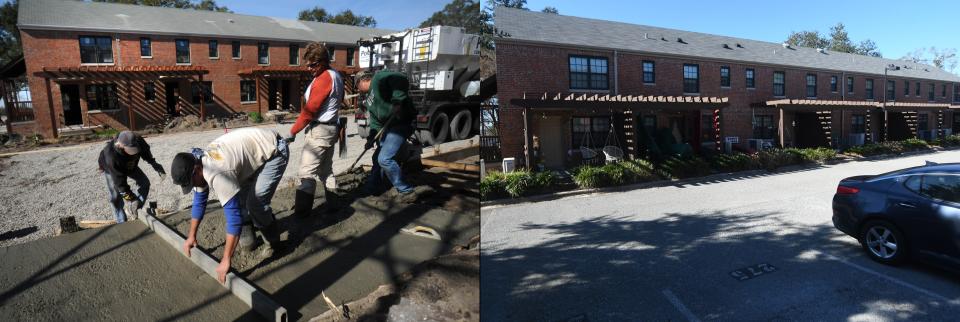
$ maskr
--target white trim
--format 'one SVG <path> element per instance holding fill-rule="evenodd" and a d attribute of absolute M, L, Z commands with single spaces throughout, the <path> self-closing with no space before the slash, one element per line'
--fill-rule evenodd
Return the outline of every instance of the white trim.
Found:
<path fill-rule="evenodd" d="M 241 101 L 240 104 L 243 105 L 255 104 L 258 102 L 256 101 Z"/>
<path fill-rule="evenodd" d="M 154 57 L 152 56 L 140 56 L 141 59 L 151 59 Z"/>
<path fill-rule="evenodd" d="M 114 113 L 122 111 L 122 109 L 118 109 L 98 110 L 88 110 L 87 113 L 88 114 L 110 113 Z"/>
<path fill-rule="evenodd" d="M 115 63 L 81 63 L 80 66 L 114 66 L 117 64 Z"/>

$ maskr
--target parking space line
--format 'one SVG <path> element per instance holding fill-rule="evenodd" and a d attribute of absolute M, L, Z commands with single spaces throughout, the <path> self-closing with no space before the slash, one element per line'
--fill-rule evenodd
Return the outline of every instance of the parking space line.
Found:
<path fill-rule="evenodd" d="M 946 297 L 923 288 L 884 274 L 860 265 L 850 262 L 845 259 L 839 257 L 825 252 L 820 252 L 830 259 L 834 260 L 875 276 L 882 278 L 899 285 L 913 290 L 944 302 L 944 303 L 952 305 L 958 305 L 957 301 L 952 300 Z"/>
<path fill-rule="evenodd" d="M 678 310 L 682 314 L 686 317 L 688 321 L 693 322 L 701 322 L 669 289 L 664 289 L 662 292 L 664 295 Z"/>

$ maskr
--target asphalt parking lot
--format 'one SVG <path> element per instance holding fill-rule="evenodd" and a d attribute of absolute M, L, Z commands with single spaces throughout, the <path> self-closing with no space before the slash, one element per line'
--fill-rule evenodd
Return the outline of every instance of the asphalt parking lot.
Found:
<path fill-rule="evenodd" d="M 484 321 L 666 321 L 844 320 L 849 321 L 948 321 L 960 316 L 960 274 L 921 264 L 892 267 L 870 261 L 855 240 L 832 228 L 830 203 L 838 181 L 847 176 L 878 173 L 921 164 L 926 160 L 945 162 L 960 160 L 960 150 L 886 160 L 857 162 L 791 170 L 779 173 L 739 176 L 657 188 L 578 196 L 544 202 L 482 208 L 481 307 Z"/>

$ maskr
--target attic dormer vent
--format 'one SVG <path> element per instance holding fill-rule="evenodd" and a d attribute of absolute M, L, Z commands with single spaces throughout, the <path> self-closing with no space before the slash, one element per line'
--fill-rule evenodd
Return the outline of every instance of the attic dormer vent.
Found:
<path fill-rule="evenodd" d="M 686 43 L 682 38 L 678 37 L 677 40 L 678 43 L 681 43 L 686 44 Z"/>
<path fill-rule="evenodd" d="M 661 40 L 664 41 L 668 41 L 665 37 L 661 37 Z"/>
<path fill-rule="evenodd" d="M 649 39 L 648 35 L 649 34 L 645 32 L 644 35 L 644 39 Z"/>
<path fill-rule="evenodd" d="M 739 48 L 744 48 L 740 43 L 736 43 L 736 47 Z"/>
<path fill-rule="evenodd" d="M 235 22 L 234 19 L 228 19 L 228 22 L 233 23 Z"/>
<path fill-rule="evenodd" d="M 785 48 L 790 49 L 790 44 L 785 42 L 783 44 L 782 42 L 782 47 Z"/>
<path fill-rule="evenodd" d="M 723 46 L 722 44 L 723 48 L 728 49 L 733 49 L 727 44 L 723 44 Z"/>
<path fill-rule="evenodd" d="M 817 52 L 819 53 L 823 53 L 825 52 L 824 48 L 817 48 Z"/>

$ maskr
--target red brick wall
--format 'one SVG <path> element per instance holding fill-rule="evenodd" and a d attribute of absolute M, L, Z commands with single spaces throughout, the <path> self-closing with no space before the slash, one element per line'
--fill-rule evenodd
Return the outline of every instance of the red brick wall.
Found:
<path fill-rule="evenodd" d="M 581 48 L 552 46 L 508 41 L 499 41 L 496 46 L 498 90 L 498 97 L 501 108 L 501 135 L 503 156 L 523 159 L 524 139 L 522 109 L 509 103 L 513 98 L 539 97 L 545 92 L 577 92 L 569 89 L 569 55 L 599 56 L 608 58 L 609 91 L 593 91 L 601 94 L 642 95 L 683 95 L 682 64 L 699 64 L 700 96 L 730 97 L 730 105 L 723 109 L 722 126 L 723 136 L 738 136 L 743 144 L 752 136 L 752 113 L 774 115 L 774 123 L 778 122 L 778 110 L 771 108 L 753 107 L 778 98 L 773 96 L 773 71 L 785 72 L 785 98 L 806 99 L 806 74 L 817 74 L 817 100 L 864 100 L 866 79 L 874 79 L 874 101 L 884 101 L 884 75 L 869 75 L 752 64 L 747 64 L 624 52 L 618 52 L 616 67 L 612 50 L 589 50 Z M 920 80 L 922 85 L 921 97 L 914 96 L 917 79 L 910 79 L 910 96 L 903 96 L 903 78 L 888 77 L 896 82 L 895 100 L 899 102 L 927 102 L 927 87 L 930 81 Z M 655 62 L 656 81 L 654 85 L 642 84 L 642 64 L 644 60 Z M 946 97 L 941 97 L 940 86 L 945 82 L 932 82 L 936 84 L 935 103 L 949 103 L 953 97 L 953 86 L 949 83 Z M 730 66 L 730 88 L 720 88 L 720 66 Z M 755 89 L 746 89 L 745 71 L 748 67 L 754 69 Z M 847 95 L 845 77 L 854 76 L 854 93 Z M 830 92 L 830 76 L 837 76 L 837 92 Z M 844 122 L 849 122 L 851 113 L 844 115 Z M 840 114 L 835 112 L 834 122 L 839 122 Z M 618 85 L 613 81 L 614 75 L 618 77 Z M 577 114 L 591 114 L 588 110 Z"/>
<path fill-rule="evenodd" d="M 61 80 L 51 79 L 48 92 L 45 79 L 37 73 L 44 67 L 81 67 L 79 44 L 79 35 L 111 36 L 113 41 L 114 66 L 176 66 L 174 39 L 190 39 L 190 65 L 203 67 L 210 71 L 202 77 L 204 81 L 212 81 L 214 104 L 205 104 L 208 115 L 220 115 L 237 112 L 266 112 L 268 108 L 267 81 L 263 78 L 257 96 L 259 103 L 240 103 L 240 79 L 254 79 L 238 76 L 238 70 L 260 66 L 257 61 L 257 44 L 262 41 L 241 40 L 241 59 L 232 59 L 232 43 L 235 39 L 223 38 L 189 37 L 61 31 L 21 30 L 21 37 L 36 117 L 35 126 L 38 132 L 47 137 L 55 136 L 55 126 L 59 128 L 63 123 L 63 111 L 59 86 L 61 82 L 80 85 L 80 94 L 84 126 L 105 124 L 125 130 L 129 125 L 126 108 L 131 105 L 134 109 L 136 128 L 141 129 L 146 125 L 162 119 L 166 114 L 165 83 L 174 79 L 159 79 L 155 76 L 132 75 L 129 84 L 124 79 L 106 80 Z M 116 84 L 121 110 L 117 112 L 88 114 L 84 84 L 103 82 Z M 263 40 L 269 43 L 270 66 L 289 66 L 289 42 Z M 180 108 L 186 112 L 198 113 L 198 106 L 191 104 L 191 81 L 198 80 L 196 76 L 179 82 Z M 282 93 L 290 97 L 290 104 L 299 107 L 302 86 L 310 80 L 304 78 L 304 84 L 300 84 L 296 77 L 290 77 L 289 93 Z M 335 69 L 355 72 L 357 67 L 345 66 L 347 46 L 336 46 L 333 65 Z M 152 45 L 152 58 L 140 57 L 140 37 L 150 37 Z M 149 102 L 144 99 L 144 86 L 145 82 L 155 82 L 156 100 Z M 219 59 L 208 58 L 208 41 L 212 39 L 218 40 Z M 302 55 L 307 43 L 302 41 L 299 45 L 299 64 L 303 66 Z M 358 51 L 354 51 L 354 65 L 358 60 Z"/>

